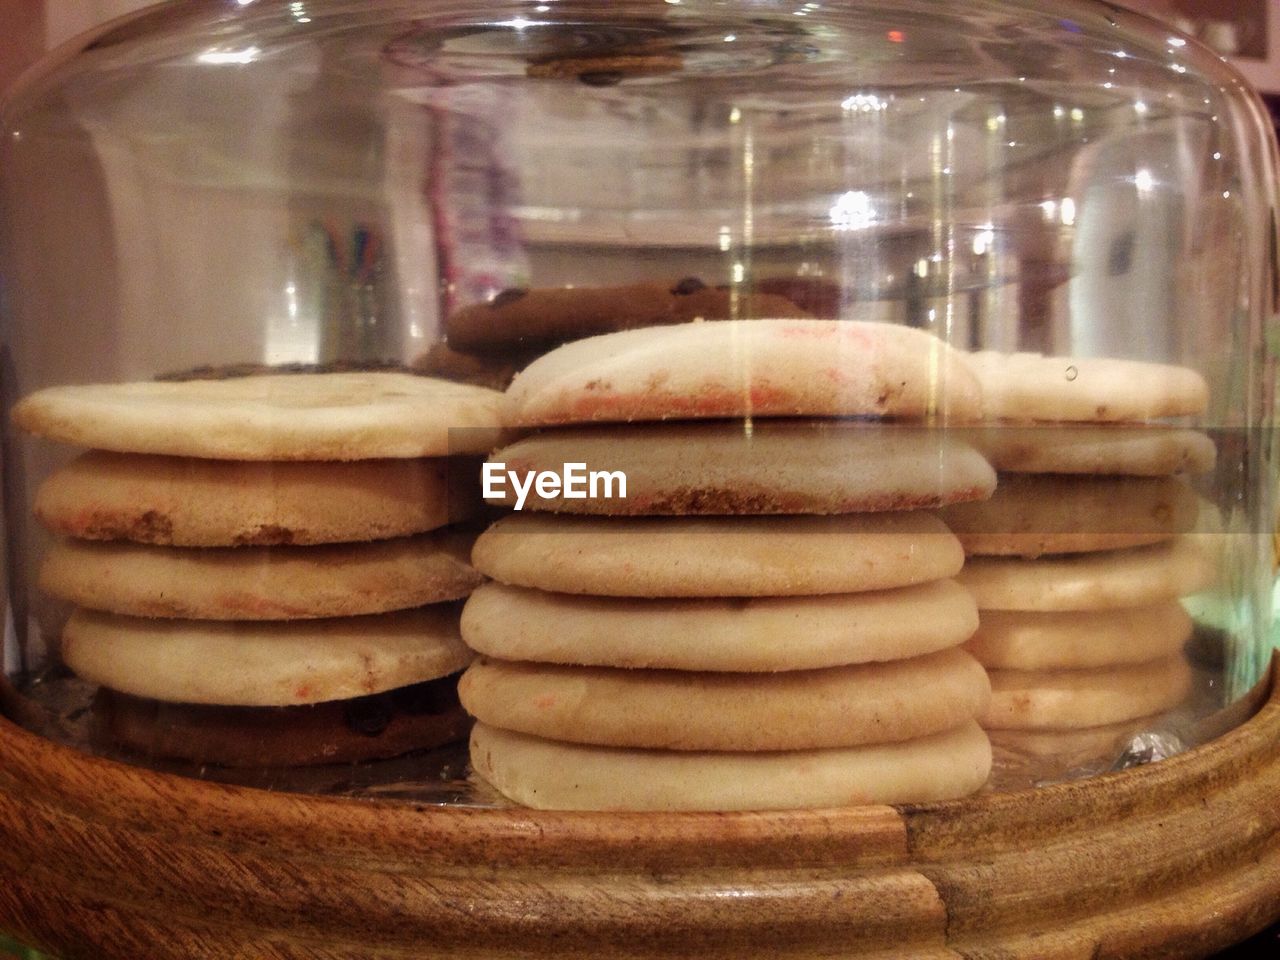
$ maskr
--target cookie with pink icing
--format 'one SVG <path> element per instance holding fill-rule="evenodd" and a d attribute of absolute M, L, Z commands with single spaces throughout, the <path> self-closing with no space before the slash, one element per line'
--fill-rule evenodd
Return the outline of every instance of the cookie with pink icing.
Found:
<path fill-rule="evenodd" d="M 527 426 L 599 422 L 624 422 L 747 417 L 860 417 L 963 420 L 977 418 L 982 408 L 979 383 L 961 354 L 930 333 L 898 325 L 849 321 L 764 319 L 729 321 L 623 331 L 570 343 L 533 362 L 508 388 L 505 415 L 509 424 Z"/>

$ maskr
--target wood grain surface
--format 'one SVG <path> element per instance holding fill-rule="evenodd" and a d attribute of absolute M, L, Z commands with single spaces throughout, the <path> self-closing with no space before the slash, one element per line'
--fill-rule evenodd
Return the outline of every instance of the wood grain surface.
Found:
<path fill-rule="evenodd" d="M 1151 766 L 1043 789 L 926 806 L 743 814 L 619 815 L 452 808 L 270 793 L 173 777 L 81 754 L 0 722 L 0 927 L 66 960 L 289 958 L 324 960 L 592 958 L 999 958 L 1203 957 L 1266 926 L 1280 915 L 1280 702 L 1273 686 L 1271 701 L 1247 724 L 1207 746 Z"/>

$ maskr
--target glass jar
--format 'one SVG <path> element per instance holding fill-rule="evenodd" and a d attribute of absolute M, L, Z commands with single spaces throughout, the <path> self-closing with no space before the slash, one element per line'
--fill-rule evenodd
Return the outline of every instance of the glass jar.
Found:
<path fill-rule="evenodd" d="M 1255 707 L 1271 655 L 1274 327 L 1277 308 L 1275 148 L 1261 104 L 1224 62 L 1193 41 L 1102 3 L 1017 0 L 768 3 L 745 0 L 195 1 L 156 7 L 66 46 L 12 95 L 0 123 L 0 279 L 4 324 L 7 715 L 74 747 L 183 774 L 292 790 L 610 809 L 760 808 L 928 800 L 1053 782 L 1160 759 L 1221 735 Z"/>

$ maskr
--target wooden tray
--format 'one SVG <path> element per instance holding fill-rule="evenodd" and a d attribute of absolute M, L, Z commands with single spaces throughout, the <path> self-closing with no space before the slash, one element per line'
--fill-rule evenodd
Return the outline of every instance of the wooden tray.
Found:
<path fill-rule="evenodd" d="M 609 815 L 453 808 L 268 793 L 169 776 L 81 754 L 0 722 L 0 927 L 68 960 L 208 960 L 452 958 L 839 958 L 1197 958 L 1261 929 L 1280 916 L 1280 694 L 1274 681 L 1270 701 L 1250 722 L 1206 746 L 1158 764 L 1059 786 L 921 807 L 714 815 Z"/>

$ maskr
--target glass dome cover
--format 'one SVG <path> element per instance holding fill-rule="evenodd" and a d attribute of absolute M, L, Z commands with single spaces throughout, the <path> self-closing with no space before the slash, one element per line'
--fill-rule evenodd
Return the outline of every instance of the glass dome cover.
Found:
<path fill-rule="evenodd" d="M 24 723 L 89 750 L 186 773 L 300 790 L 377 792 L 471 803 L 532 802 L 499 767 L 472 776 L 452 677 L 476 649 L 460 705 L 481 721 L 475 742 L 541 772 L 574 768 L 585 783 L 612 750 L 680 784 L 664 795 L 550 802 L 683 807 L 699 774 L 809 751 L 863 783 L 870 750 L 885 749 L 895 771 L 926 770 L 899 800 L 980 789 L 978 737 L 995 747 L 995 789 L 1059 780 L 1162 757 L 1213 737 L 1247 715 L 1270 660 L 1272 325 L 1277 308 L 1274 148 L 1260 105 L 1224 63 L 1194 42 L 1099 2 L 803 3 L 725 2 L 254 2 L 165 4 L 74 43 L 22 85 L 4 107 L 0 146 L 0 286 L 5 314 L 7 408 L 45 388 L 149 383 L 136 431 L 121 428 L 120 394 L 52 394 L 5 428 L 10 622 L 4 661 Z M 366 673 L 292 699 L 262 695 L 266 665 L 235 690 L 226 665 L 264 642 L 294 695 L 335 636 L 361 654 L 413 648 L 415 670 Z M 974 725 L 965 789 L 938 786 L 936 739 Z M 624 474 L 628 496 L 570 495 L 572 463 Z M 688 802 L 772 807 L 831 801 L 793 787 Z M 404 385 L 403 373 L 508 391 L 505 396 Z M 361 431 L 398 428 L 448 442 L 387 447 Z M 104 522 L 110 496 L 153 517 L 142 525 Z M 519 481 L 559 471 L 560 489 L 529 486 L 517 511 Z M 188 504 L 205 533 L 181 533 L 174 504 Z M 573 715 L 553 707 L 583 684 L 590 694 Z M 254 534 L 209 523 L 228 515 L 255 520 Z M 344 404 L 369 414 L 358 426 L 331 411 Z M 893 544 L 925 559 L 893 567 Z"/>

